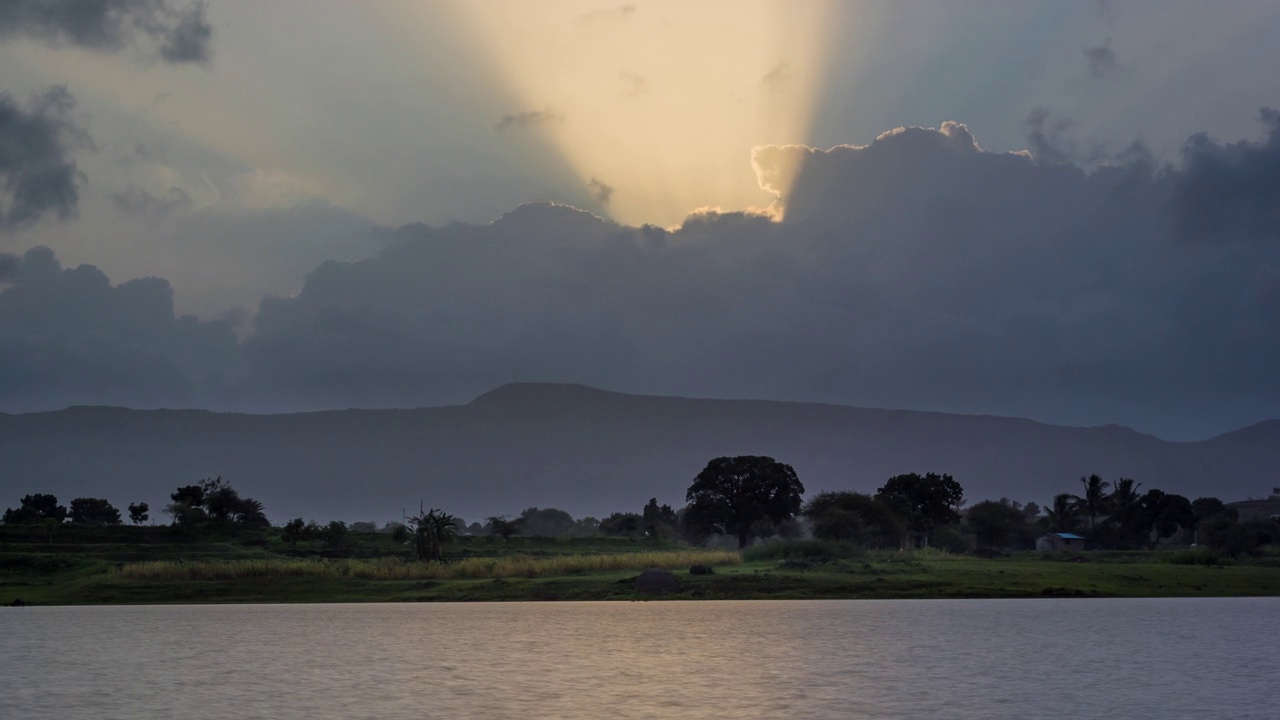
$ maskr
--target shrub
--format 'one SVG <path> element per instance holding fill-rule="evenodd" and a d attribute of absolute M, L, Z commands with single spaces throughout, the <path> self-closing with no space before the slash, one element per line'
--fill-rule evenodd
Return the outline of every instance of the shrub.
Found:
<path fill-rule="evenodd" d="M 933 547 L 954 554 L 966 554 L 973 551 L 975 544 L 972 537 L 962 534 L 956 527 L 948 525 L 938 528 L 934 531 L 931 543 Z"/>
<path fill-rule="evenodd" d="M 1196 548 L 1170 552 L 1164 560 L 1170 564 L 1183 565 L 1223 566 L 1233 564 L 1233 560 L 1215 550 L 1204 548 Z"/>
<path fill-rule="evenodd" d="M 819 540 L 778 540 L 759 544 L 746 548 L 742 553 L 743 560 L 750 562 L 805 559 L 810 560 L 824 560 L 860 557 L 866 554 L 866 550 L 861 546 L 854 543 Z"/>

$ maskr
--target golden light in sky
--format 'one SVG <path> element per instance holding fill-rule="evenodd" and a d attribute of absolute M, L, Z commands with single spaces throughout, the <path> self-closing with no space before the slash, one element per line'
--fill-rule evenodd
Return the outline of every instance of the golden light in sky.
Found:
<path fill-rule="evenodd" d="M 459 3 L 454 9 L 504 80 L 514 103 L 508 114 L 495 120 L 495 142 L 517 145 L 544 138 L 555 146 L 604 213 L 624 223 L 678 224 L 691 210 L 714 205 L 729 210 L 767 207 L 775 198 L 758 183 L 751 161 L 751 149 L 757 145 L 805 142 L 823 77 L 834 8 L 831 2 L 726 1 L 618 4 L 564 0 L 550 3 L 501 2 Z"/>

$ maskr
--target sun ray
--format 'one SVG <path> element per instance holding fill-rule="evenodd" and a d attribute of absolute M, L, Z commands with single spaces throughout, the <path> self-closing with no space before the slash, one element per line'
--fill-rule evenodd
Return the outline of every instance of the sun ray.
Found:
<path fill-rule="evenodd" d="M 695 207 L 742 209 L 767 206 L 774 196 L 761 187 L 751 163 L 751 149 L 758 145 L 806 142 L 825 75 L 833 7 L 831 2 L 723 1 L 602 5 L 574 0 L 551 3 L 496 2 L 460 4 L 456 7 L 520 104 L 495 121 L 495 141 L 515 145 L 544 138 L 556 146 L 580 179 L 584 196 L 600 212 L 627 223 L 677 224 Z"/>

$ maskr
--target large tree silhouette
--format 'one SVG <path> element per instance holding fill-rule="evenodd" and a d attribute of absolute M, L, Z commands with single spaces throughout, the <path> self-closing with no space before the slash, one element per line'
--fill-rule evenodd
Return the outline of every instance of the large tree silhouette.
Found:
<path fill-rule="evenodd" d="M 710 529 L 737 537 L 739 548 L 746 547 L 755 529 L 766 524 L 778 524 L 794 518 L 800 510 L 804 488 L 792 467 L 765 456 L 716 457 L 697 475 L 686 496 L 691 515 Z"/>
<path fill-rule="evenodd" d="M 926 545 L 935 527 L 958 522 L 959 518 L 959 509 L 964 503 L 962 486 L 948 474 L 928 473 L 923 475 L 911 473 L 891 477 L 881 488 L 877 489 L 876 497 L 907 519 L 910 529 L 924 537 Z"/>

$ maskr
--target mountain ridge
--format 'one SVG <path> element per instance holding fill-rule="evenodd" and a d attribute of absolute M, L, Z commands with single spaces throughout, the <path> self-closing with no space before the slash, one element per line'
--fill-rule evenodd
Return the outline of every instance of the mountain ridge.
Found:
<path fill-rule="evenodd" d="M 1057 492 L 1075 492 L 1079 476 L 1096 472 L 1113 481 L 1122 475 L 1170 492 L 1237 499 L 1277 485 L 1272 468 L 1280 466 L 1280 421 L 1267 421 L 1199 441 L 1168 441 L 1120 425 L 1061 426 L 1026 418 L 766 400 L 724 400 L 620 393 L 582 385 L 511 383 L 482 394 L 467 404 L 425 408 L 332 410 L 266 415 L 226 413 L 194 409 L 137 410 L 90 405 L 30 414 L 0 414 L 0 508 L 31 492 L 53 492 L 63 499 L 104 496 L 119 505 L 148 501 L 157 517 L 173 488 L 219 474 L 265 504 L 273 521 L 296 517 L 391 520 L 421 499 L 471 519 L 492 514 L 512 514 L 529 505 L 561 507 L 576 515 L 637 510 L 650 497 L 679 506 L 693 477 L 712 456 L 762 453 L 792 464 L 809 490 L 844 489 L 872 492 L 893 473 L 934 471 L 951 473 L 963 484 L 969 501 L 1002 497 L 1045 503 Z"/>

